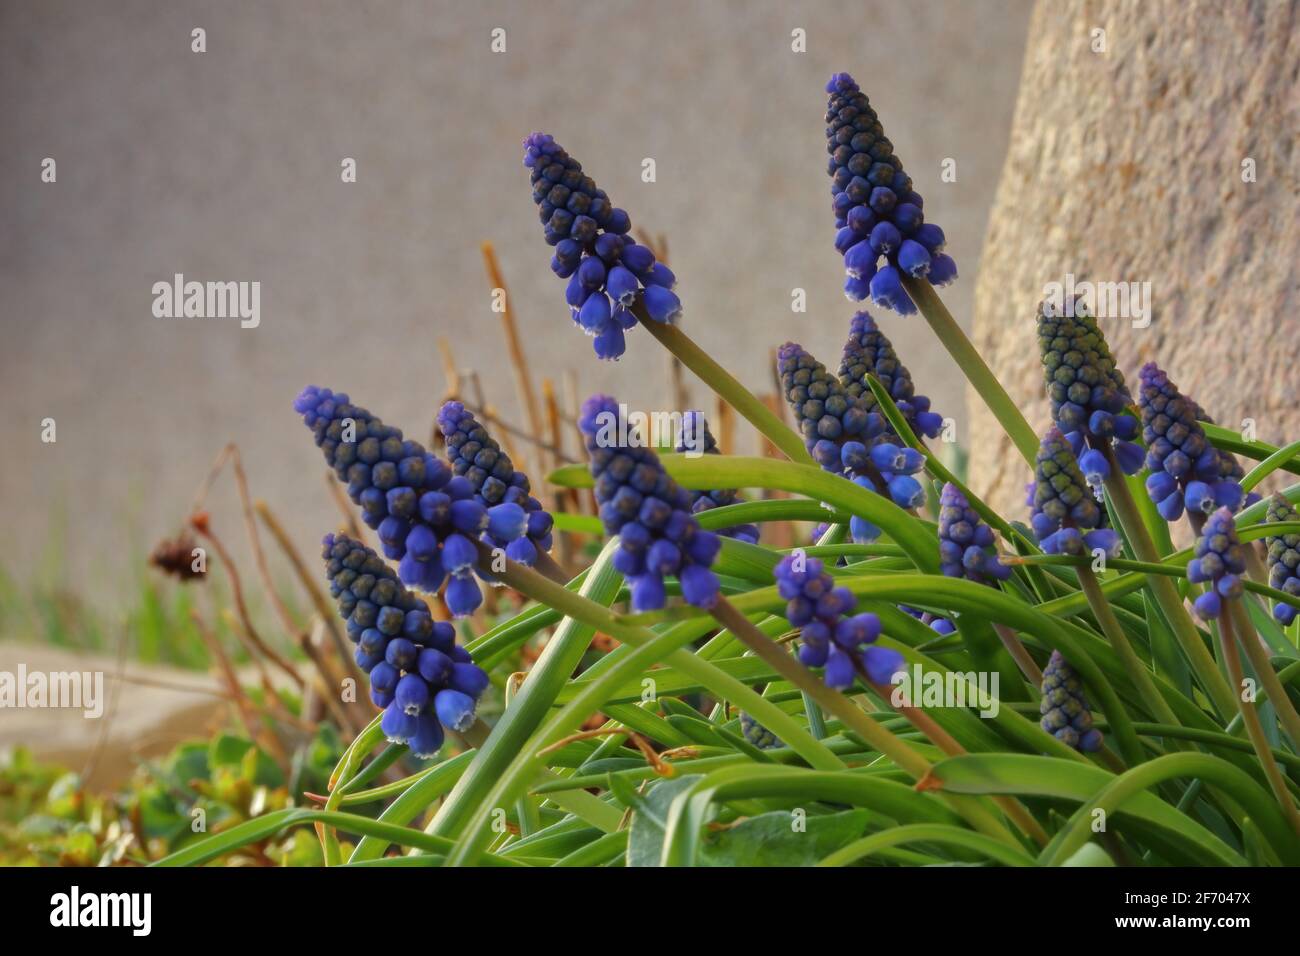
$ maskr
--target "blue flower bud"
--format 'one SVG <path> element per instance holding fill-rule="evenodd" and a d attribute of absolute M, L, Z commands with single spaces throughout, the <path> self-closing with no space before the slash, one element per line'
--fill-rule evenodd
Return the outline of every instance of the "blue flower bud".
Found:
<path fill-rule="evenodd" d="M 451 675 L 453 664 L 452 659 L 440 649 L 429 647 L 422 649 L 419 653 L 417 661 L 417 669 L 420 676 L 431 686 L 443 686 Z M 372 673 L 372 685 L 375 679 Z"/>
<path fill-rule="evenodd" d="M 381 720 L 381 730 L 389 742 L 396 743 L 406 743 L 417 730 L 417 722 L 415 717 L 408 714 L 394 701 L 385 708 Z"/>
<path fill-rule="evenodd" d="M 1103 484 L 1110 474 L 1109 465 L 1103 453 L 1095 449 L 1090 449 L 1079 457 L 1078 463 L 1087 483 L 1095 487 Z"/>
<path fill-rule="evenodd" d="M 643 293 L 644 301 L 648 315 L 656 321 L 667 323 L 675 321 L 681 314 L 681 304 L 676 294 L 663 286 L 651 285 L 646 287 Z"/>
<path fill-rule="evenodd" d="M 414 673 L 408 673 L 399 680 L 395 690 L 395 702 L 406 714 L 414 716 L 420 714 L 427 705 L 429 698 L 428 685 L 420 674 Z"/>
<path fill-rule="evenodd" d="M 891 498 L 898 506 L 907 509 L 917 508 L 925 502 L 925 493 L 923 488 L 917 480 L 910 475 L 895 475 L 889 482 L 888 486 Z"/>
<path fill-rule="evenodd" d="M 443 596 L 448 609 L 454 617 L 459 618 L 472 614 L 482 602 L 482 595 L 472 576 L 468 574 L 458 575 L 452 575 L 449 580 Z"/>
<path fill-rule="evenodd" d="M 475 701 L 471 696 L 453 689 L 443 689 L 434 696 L 434 708 L 440 724 L 456 732 L 464 732 L 474 725 L 475 717 Z"/>
<path fill-rule="evenodd" d="M 442 724 L 434 717 L 428 714 L 422 714 L 416 718 L 416 727 L 408 742 L 412 755 L 419 759 L 431 759 L 439 753 L 444 742 L 445 738 Z"/>

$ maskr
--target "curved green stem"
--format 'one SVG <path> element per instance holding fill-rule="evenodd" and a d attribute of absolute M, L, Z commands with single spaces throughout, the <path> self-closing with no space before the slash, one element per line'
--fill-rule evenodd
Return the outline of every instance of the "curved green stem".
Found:
<path fill-rule="evenodd" d="M 1028 464 L 1033 468 L 1040 440 L 1022 414 L 953 317 L 928 281 L 904 276 L 903 284 L 925 319 L 966 377 L 1004 429 Z"/>
<path fill-rule="evenodd" d="M 909 824 L 895 827 L 856 840 L 837 850 L 817 863 L 817 867 L 840 867 L 855 863 L 881 850 L 911 842 L 949 844 L 982 854 L 994 862 L 1010 866 L 1034 866 L 1036 861 L 1026 854 L 1003 843 L 980 834 L 941 824 Z"/>
<path fill-rule="evenodd" d="M 1042 865 L 1060 865 L 1077 851 L 1091 836 L 1095 810 L 1101 809 L 1108 815 L 1122 806 L 1127 799 L 1150 788 L 1167 779 L 1188 776 L 1213 782 L 1233 797 L 1257 823 L 1268 825 L 1271 821 L 1282 822 L 1267 800 L 1267 795 L 1246 773 L 1215 757 L 1204 754 L 1186 752 L 1161 756 L 1141 766 L 1130 769 L 1107 784 L 1090 800 L 1084 802 L 1039 858 Z M 1285 831 L 1274 825 L 1270 830 L 1278 837 Z"/>
<path fill-rule="evenodd" d="M 1102 593 L 1097 579 L 1090 564 L 1084 564 L 1077 567 L 1077 574 L 1080 585 L 1097 620 L 1140 695 L 1148 702 L 1153 713 L 1161 722 L 1176 725 L 1180 724 L 1169 705 L 1158 691 L 1148 670 L 1133 648 L 1112 609 Z"/>
<path fill-rule="evenodd" d="M 1157 576 L 1148 579 L 1153 594 L 1167 623 L 1181 646 L 1190 666 L 1221 716 L 1226 720 L 1235 709 L 1235 697 L 1223 679 L 1191 620 L 1173 583 L 1165 577 Z M 1158 563 L 1160 559 L 1140 514 L 1112 449 L 1108 445 L 1104 451 L 1110 470 L 1105 486 L 1124 533 L 1139 560 Z"/>
<path fill-rule="evenodd" d="M 812 460 L 801 437 L 792 430 L 770 410 L 676 326 L 651 319 L 639 300 L 632 310 L 646 330 L 750 423 L 794 463 L 812 464 Z"/>
<path fill-rule="evenodd" d="M 1232 615 L 1236 635 L 1269 699 L 1273 702 L 1273 706 L 1293 747 L 1300 750 L 1300 716 L 1286 693 L 1265 649 L 1261 644 L 1244 608 L 1239 600 L 1228 600 L 1225 612 Z"/>
<path fill-rule="evenodd" d="M 1254 702 L 1247 702 L 1238 694 L 1238 704 L 1245 728 L 1277 801 L 1296 835 L 1300 838 L 1300 813 L 1288 792 L 1279 767 L 1273 757 Z M 1219 617 L 1219 626 L 1223 657 L 1229 678 L 1235 688 L 1243 688 L 1244 676 L 1238 653 L 1230 613 Z"/>

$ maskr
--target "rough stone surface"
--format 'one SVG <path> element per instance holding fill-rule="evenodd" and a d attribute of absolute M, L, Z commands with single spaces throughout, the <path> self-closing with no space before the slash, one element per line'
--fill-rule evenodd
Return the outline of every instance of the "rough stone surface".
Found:
<path fill-rule="evenodd" d="M 1109 343 L 1131 386 L 1143 361 L 1155 360 L 1220 423 L 1231 427 L 1253 417 L 1261 440 L 1282 444 L 1300 435 L 1297 377 L 1300 227 L 1296 140 L 1300 117 L 1300 5 L 1294 2 L 1212 3 L 1118 3 L 1046 2 L 1034 10 L 1008 156 L 991 219 L 975 294 L 974 343 L 1037 430 L 1046 427 L 1049 413 L 1034 338 L 1034 314 L 1045 285 L 1071 273 L 1080 280 L 1151 282 L 1152 322 L 1145 330 L 1122 318 L 1101 321 Z M 1019 516 L 1029 472 L 979 398 L 970 392 L 972 485 L 994 505 Z M 1094 28 L 1105 30 L 1106 52 L 1092 51 Z M 1242 162 L 1249 157 L 1256 166 L 1256 182 L 1244 182 Z"/>

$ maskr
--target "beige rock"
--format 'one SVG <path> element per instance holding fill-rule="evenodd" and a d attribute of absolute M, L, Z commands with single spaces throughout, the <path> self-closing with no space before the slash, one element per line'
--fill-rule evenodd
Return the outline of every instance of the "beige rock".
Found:
<path fill-rule="evenodd" d="M 1040 2 L 1032 17 L 1019 101 L 975 293 L 974 343 L 1036 429 L 1046 428 L 1048 411 L 1034 336 L 1034 313 L 1046 284 L 1072 273 L 1078 282 L 1150 282 L 1151 322 L 1145 329 L 1126 318 L 1101 321 L 1116 359 L 1133 386 L 1142 361 L 1154 359 L 1221 424 L 1233 426 L 1254 418 L 1260 440 L 1283 444 L 1300 434 L 1295 368 L 1300 329 L 1291 318 L 1300 304 L 1296 262 L 1300 244 L 1300 195 L 1296 143 L 1300 120 L 1300 4 L 1295 2 L 1213 3 L 1174 2 L 1094 3 Z M 971 392 L 971 481 L 974 489 L 1011 515 L 1023 514 L 1023 487 L 1030 473 L 979 398 Z"/>

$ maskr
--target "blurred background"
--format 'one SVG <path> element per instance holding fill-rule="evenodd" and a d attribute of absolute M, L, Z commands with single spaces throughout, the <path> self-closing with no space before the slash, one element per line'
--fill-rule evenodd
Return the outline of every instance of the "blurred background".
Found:
<path fill-rule="evenodd" d="M 728 452 L 762 452 L 746 423 L 715 420 L 716 400 L 643 332 L 633 332 L 621 363 L 600 363 L 570 319 L 531 198 L 520 142 L 532 130 L 550 131 L 661 247 L 678 277 L 686 332 L 755 392 L 774 397 L 773 350 L 793 338 L 835 368 L 854 307 L 842 296 L 824 148 L 825 82 L 834 71 L 852 71 L 868 92 L 964 274 L 944 297 L 967 324 L 984 233 L 1007 147 L 1029 18 L 1029 3 L 669 2 L 112 3 L 0 1 L 0 324 L 0 440 L 8 466 L 0 470 L 0 672 L 97 670 L 106 676 L 102 720 L 60 710 L 0 710 L 0 863 L 142 863 L 191 841 L 197 809 L 220 828 L 321 793 L 341 746 L 374 714 L 367 698 L 340 706 L 336 687 L 354 668 L 322 589 L 318 540 L 343 519 L 319 453 L 290 403 L 308 382 L 341 390 L 414 438 L 427 442 L 438 405 L 453 392 L 475 407 L 537 487 L 555 459 L 538 455 L 531 409 L 548 384 L 560 419 L 598 389 L 647 411 L 699 403 Z M 237 319 L 156 319 L 153 286 L 181 273 L 187 281 L 260 283 L 260 325 L 244 330 Z M 966 424 L 962 378 L 922 323 L 893 319 L 885 327 L 936 410 Z M 535 391 L 521 404 L 481 248 L 493 244 Z M 319 863 L 317 842 L 303 833 L 257 844 L 234 863 Z M 481 634 L 514 600 L 495 593 L 461 636 Z M 492 664 L 495 684 L 536 658 L 534 641 Z M 216 573 L 187 582 L 175 578 L 201 542 Z M 577 447 L 569 425 L 543 437 Z M 956 182 L 940 181 L 943 161 L 955 161 Z M 355 160 L 356 182 L 342 181 L 343 160 Z M 573 559 L 593 538 L 565 540 Z M 642 181 L 643 160 L 654 159 L 655 181 Z M 806 312 L 791 311 L 794 289 L 806 297 Z"/>
<path fill-rule="evenodd" d="M 569 319 L 531 199 L 519 141 L 534 128 L 552 132 L 644 230 L 666 237 L 690 335 L 755 391 L 771 391 L 771 350 L 793 338 L 834 368 L 853 307 L 843 298 L 825 168 L 823 84 L 833 71 L 852 71 L 868 93 L 963 273 L 944 296 L 954 314 L 967 323 L 987 218 L 1002 166 L 1022 62 L 1029 3 L 679 2 L 112 3 L 0 2 L 0 216 L 0 310 L 5 346 L 0 352 L 0 435 L 10 466 L 0 470 L 5 535 L 0 564 L 12 590 L 55 593 L 57 603 L 116 609 L 136 598 L 133 580 L 155 538 L 176 528 L 220 446 L 237 441 L 253 494 L 271 502 L 298 546 L 308 550 L 339 517 L 321 482 L 322 463 L 290 402 L 305 383 L 333 386 L 423 441 L 448 385 L 438 341 L 442 336 L 457 368 L 478 373 L 483 394 L 506 421 L 523 425 L 479 246 L 494 242 L 536 382 L 571 372 L 580 396 L 604 389 L 641 408 L 670 407 L 665 353 L 641 331 L 632 333 L 622 362 L 601 364 Z M 242 330 L 235 320 L 154 319 L 152 285 L 178 273 L 188 280 L 261 282 L 261 327 Z M 938 412 L 966 421 L 961 376 L 922 323 L 889 317 L 884 326 Z M 232 485 L 214 487 L 211 509 L 237 515 Z M 733 451 L 755 453 L 753 432 L 740 422 Z M 686 374 L 689 395 L 710 412 L 713 398 Z M 41 421 L 56 419 L 57 443 L 41 443 Z M 341 182 L 342 158 L 356 159 L 357 182 Z M 793 288 L 806 289 L 807 312 L 791 312 Z M 957 182 L 940 182 L 943 159 L 956 160 Z M 641 182 L 642 159 L 655 159 L 657 182 Z M 193 28 L 206 30 L 206 53 L 191 52 Z M 57 182 L 41 182 L 44 158 L 56 159 Z M 505 30 L 505 53 L 491 52 L 492 29 Z M 807 52 L 792 52 L 793 30 L 805 30 Z"/>

